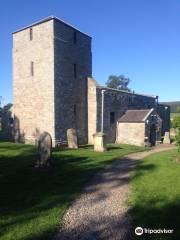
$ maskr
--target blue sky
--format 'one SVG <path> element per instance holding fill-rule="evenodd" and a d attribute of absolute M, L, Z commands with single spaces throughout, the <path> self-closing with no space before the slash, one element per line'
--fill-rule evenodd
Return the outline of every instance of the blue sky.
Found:
<path fill-rule="evenodd" d="M 138 92 L 159 95 L 161 101 L 169 101 L 180 100 L 180 4 L 180 0 L 110 0 L 93 0 L 89 1 L 81 0 L 32 0 L 26 1 L 19 0 L 13 1 L 7 0 L 1 2 L 0 9 L 0 19 L 1 23 L 0 34 L 0 96 L 4 96 L 5 102 L 12 102 L 12 58 L 11 54 L 12 44 L 12 40 L 11 33 L 16 30 L 48 16 L 54 15 L 70 23 L 81 30 L 91 35 L 93 39 L 92 51 L 93 55 L 93 75 L 99 83 L 104 84 L 110 74 L 123 74 L 131 79 L 130 88 Z"/>

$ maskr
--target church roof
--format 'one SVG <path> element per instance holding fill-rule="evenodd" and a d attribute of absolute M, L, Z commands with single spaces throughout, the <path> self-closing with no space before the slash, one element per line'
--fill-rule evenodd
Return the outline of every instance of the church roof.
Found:
<path fill-rule="evenodd" d="M 90 38 L 92 37 L 87 34 L 81 31 L 70 24 L 54 16 L 50 16 L 48 17 L 47 17 L 43 19 L 33 23 L 29 25 L 17 30 L 18 31 L 13 32 L 14 35 L 16 33 L 22 31 L 29 28 L 40 24 L 51 20 L 56 20 L 58 22 L 62 23 L 67 26 L 73 29 L 74 29 L 79 32 L 89 37 Z"/>
<path fill-rule="evenodd" d="M 126 93 L 130 95 L 137 95 L 146 97 L 150 98 L 154 98 L 155 99 L 159 97 L 156 95 L 152 95 L 140 93 L 133 92 L 125 90 L 111 88 L 103 86 L 97 85 L 98 90 L 99 89 L 103 89 L 109 91 L 107 90 L 111 91 L 120 92 Z"/>
<path fill-rule="evenodd" d="M 125 114 L 117 121 L 119 122 L 145 122 L 145 121 L 152 112 L 155 109 L 145 109 L 143 110 L 127 110 Z"/>

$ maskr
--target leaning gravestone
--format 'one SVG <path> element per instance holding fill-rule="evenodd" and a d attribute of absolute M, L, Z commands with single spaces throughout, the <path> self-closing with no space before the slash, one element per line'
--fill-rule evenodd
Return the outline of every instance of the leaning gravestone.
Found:
<path fill-rule="evenodd" d="M 170 132 L 165 132 L 163 143 L 166 144 L 170 144 L 171 143 L 170 140 Z"/>
<path fill-rule="evenodd" d="M 38 141 L 38 153 L 39 157 L 37 166 L 39 167 L 48 166 L 51 164 L 52 147 L 52 139 L 50 134 L 46 132 L 42 132 L 44 133 L 40 134 Z"/>
<path fill-rule="evenodd" d="M 75 129 L 71 128 L 67 130 L 67 136 L 68 146 L 69 148 L 73 148 L 77 149 L 78 148 L 77 139 L 77 134 Z"/>

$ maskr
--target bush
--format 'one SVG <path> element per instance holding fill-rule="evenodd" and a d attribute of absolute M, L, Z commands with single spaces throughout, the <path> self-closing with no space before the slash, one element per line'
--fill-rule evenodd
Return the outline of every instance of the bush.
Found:
<path fill-rule="evenodd" d="M 180 156 L 180 116 L 178 116 L 174 118 L 172 125 L 175 130 L 176 130 L 176 134 L 175 139 L 177 147 L 178 145 L 179 158 Z"/>

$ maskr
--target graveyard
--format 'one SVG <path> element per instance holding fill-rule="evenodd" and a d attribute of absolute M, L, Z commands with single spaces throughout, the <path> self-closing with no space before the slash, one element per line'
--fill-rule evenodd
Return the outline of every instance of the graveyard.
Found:
<path fill-rule="evenodd" d="M 1 240 L 18 239 L 52 239 L 57 231 L 62 220 L 63 216 L 73 201 L 79 197 L 87 183 L 91 180 L 94 175 L 106 166 L 118 160 L 121 162 L 122 157 L 130 153 L 143 152 L 149 152 L 148 148 L 134 146 L 130 145 L 108 144 L 106 152 L 95 152 L 92 145 L 79 146 L 79 149 L 61 148 L 54 148 L 52 152 L 52 162 L 51 166 L 43 168 L 35 168 L 38 158 L 37 146 L 5 142 L 0 142 L 0 182 L 1 194 L 0 203 L 1 209 L 0 230 Z M 133 170 L 130 183 L 131 193 L 127 204 L 131 206 L 129 212 L 133 217 L 133 225 L 148 226 L 156 228 L 163 225 L 178 230 L 174 233 L 177 240 L 180 235 L 178 217 L 180 213 L 179 199 L 180 195 L 179 176 L 180 164 L 174 161 L 178 153 L 176 148 L 168 151 L 154 154 L 143 159 L 140 165 L 136 166 Z"/>
<path fill-rule="evenodd" d="M 138 147 L 134 146 L 109 144 L 107 147 L 109 150 L 103 153 L 99 152 L 94 152 L 92 146 L 83 146 L 78 149 L 53 149 L 52 156 L 53 165 L 48 168 L 35 168 L 38 159 L 37 148 L 31 145 L 26 145 L 7 142 L 0 142 L 0 185 L 1 193 L 0 204 L 1 208 L 0 229 L 0 235 L 2 240 L 7 240 L 14 239 L 18 240 L 23 239 L 51 239 L 58 227 L 64 213 L 72 202 L 81 192 L 86 184 L 92 177 L 95 173 L 114 160 L 132 152 L 143 151 L 144 147 Z"/>
<path fill-rule="evenodd" d="M 127 3 L 127 7 L 123 8 L 123 0 L 119 4 L 91 2 L 69 4 L 68 0 L 61 4 L 51 3 L 41 4 L 36 1 L 23 6 L 11 3 L 8 7 L 9 18 L 1 14 L 4 22 L 2 36 L 2 78 L 0 100 L 0 240 L 126 240 L 151 239 L 176 240 L 180 239 L 180 101 L 175 101 L 178 97 L 179 72 L 176 72 L 178 60 L 177 56 L 179 44 L 178 40 L 177 6 L 173 8 L 168 4 L 151 3 L 150 8 L 141 8 L 144 3 Z M 53 15 L 48 16 L 51 11 L 71 20 L 73 24 Z M 67 3 L 67 12 L 62 9 Z M 90 4 L 94 7 L 82 7 Z M 5 56 L 10 56 L 10 50 L 12 55 L 11 59 Z"/>

